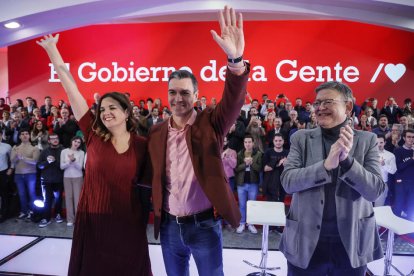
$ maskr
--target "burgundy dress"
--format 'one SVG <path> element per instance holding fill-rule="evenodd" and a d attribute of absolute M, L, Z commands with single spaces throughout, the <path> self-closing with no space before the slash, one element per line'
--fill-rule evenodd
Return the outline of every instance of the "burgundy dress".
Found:
<path fill-rule="evenodd" d="M 91 113 L 87 113 L 79 122 L 80 127 L 85 136 L 87 143 L 87 157 L 85 178 L 76 215 L 75 226 L 68 275 L 72 276 L 76 275 L 136 275 L 145 276 L 152 275 L 149 257 L 147 238 L 140 205 L 132 193 L 132 185 L 138 168 L 142 167 L 136 163 L 143 164 L 147 155 L 147 142 L 144 138 L 132 135 L 129 148 L 126 152 L 119 154 L 110 141 L 105 142 L 100 138 L 90 131 L 92 120 Z"/>

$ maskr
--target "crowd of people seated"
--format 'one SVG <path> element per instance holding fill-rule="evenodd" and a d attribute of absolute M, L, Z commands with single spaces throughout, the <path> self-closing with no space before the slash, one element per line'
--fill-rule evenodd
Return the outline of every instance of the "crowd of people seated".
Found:
<path fill-rule="evenodd" d="M 0 222 L 15 215 L 19 219 L 32 220 L 35 209 L 34 202 L 37 198 L 43 199 L 45 205 L 44 209 L 38 217 L 39 227 L 45 227 L 52 222 L 51 210 L 54 209 L 54 222 L 61 223 L 66 216 L 68 226 L 72 226 L 82 184 L 82 172 L 86 150 L 83 144 L 83 135 L 71 112 L 71 108 L 62 99 L 56 103 L 48 95 L 44 100 L 44 104 L 38 107 L 36 100 L 28 96 L 24 102 L 20 98 L 11 104 L 6 104 L 4 99 L 0 97 L 0 133 L 1 137 L 0 158 L 0 175 L 1 205 Z M 231 187 L 237 196 L 242 217 L 240 225 L 235 231 L 241 234 L 246 228 L 252 233 L 258 233 L 253 225 L 246 225 L 246 200 L 256 200 L 260 194 L 263 199 L 271 201 L 284 201 L 285 193 L 280 182 L 280 176 L 283 170 L 283 163 L 289 152 L 290 137 L 298 130 L 316 128 L 318 124 L 313 102 L 305 102 L 300 98 L 291 101 L 285 94 L 278 94 L 273 101 L 267 94 L 263 94 L 261 100 L 251 98 L 249 94 L 239 116 L 227 135 L 222 155 L 224 168 Z M 381 107 L 376 98 L 369 98 L 359 106 L 355 100 L 353 112 L 349 118 L 349 124 L 356 129 L 376 133 L 380 138 L 384 136 L 384 149 L 393 154 L 397 148 L 404 147 L 406 131 L 413 128 L 414 120 L 414 112 L 411 99 L 405 99 L 401 108 L 393 97 L 389 97 Z M 137 133 L 143 136 L 147 136 L 152 126 L 169 119 L 171 113 L 167 106 L 163 106 L 160 99 L 147 98 L 136 103 L 131 100 L 133 116 L 138 120 Z M 380 204 L 393 204 L 401 197 L 395 189 L 395 184 L 399 180 L 390 172 L 387 178 L 389 193 Z M 208 107 L 214 108 L 217 102 L 215 98 L 208 99 L 204 95 L 194 104 L 194 109 L 201 111 Z M 100 97 L 99 93 L 95 93 L 90 111 L 95 114 Z M 398 215 L 407 216 L 407 203 L 398 203 Z M 13 207 L 13 193 L 18 195 L 20 206 L 18 212 Z M 65 197 L 66 214 L 62 214 L 62 195 L 64 191 Z"/>

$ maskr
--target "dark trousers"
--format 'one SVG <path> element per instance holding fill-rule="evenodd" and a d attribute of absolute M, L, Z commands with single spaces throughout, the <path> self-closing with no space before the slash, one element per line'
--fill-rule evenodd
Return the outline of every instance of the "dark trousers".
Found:
<path fill-rule="evenodd" d="M 401 212 L 403 211 L 408 215 L 408 219 L 414 221 L 414 181 L 407 180 L 403 180 L 403 182 L 396 183 L 395 186 L 395 195 L 394 208 L 394 212 L 397 216 L 401 216 Z"/>
<path fill-rule="evenodd" d="M 1 205 L 0 216 L 0 220 L 6 219 L 9 209 L 9 195 L 8 182 L 8 178 L 6 174 L 7 170 L 3 170 L 5 171 L 0 171 L 0 191 Z"/>
<path fill-rule="evenodd" d="M 49 220 L 51 219 L 51 213 L 53 201 L 54 198 L 55 204 L 55 214 L 61 214 L 62 210 L 62 201 L 63 183 L 61 182 L 57 183 L 43 182 L 42 185 L 43 192 L 45 201 L 44 204 L 45 204 L 42 216 L 42 218 Z"/>
<path fill-rule="evenodd" d="M 327 275 L 332 276 L 364 276 L 367 268 L 366 265 L 360 267 L 354 268 L 351 266 L 349 258 L 341 241 L 340 238 L 334 238 L 332 239 L 324 239 L 323 241 L 319 240 L 317 246 L 309 264 L 308 268 L 304 269 L 295 266 L 288 262 L 288 276 L 323 276 Z"/>

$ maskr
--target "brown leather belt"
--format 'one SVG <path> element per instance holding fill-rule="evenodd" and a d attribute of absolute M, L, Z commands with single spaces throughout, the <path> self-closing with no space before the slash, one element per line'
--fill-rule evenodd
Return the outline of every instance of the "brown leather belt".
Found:
<path fill-rule="evenodd" d="M 201 221 L 214 218 L 214 212 L 213 208 L 209 208 L 211 209 L 208 209 L 199 213 L 185 216 L 175 216 L 165 212 L 168 218 L 172 220 L 174 220 L 179 224 L 194 223 L 198 221 Z"/>

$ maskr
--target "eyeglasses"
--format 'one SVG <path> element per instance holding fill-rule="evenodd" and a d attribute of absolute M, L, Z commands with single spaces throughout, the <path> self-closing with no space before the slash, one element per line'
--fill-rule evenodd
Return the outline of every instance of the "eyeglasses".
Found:
<path fill-rule="evenodd" d="M 332 107 L 335 101 L 336 102 L 349 102 L 345 100 L 328 99 L 324 99 L 326 100 L 317 100 L 312 104 L 315 109 L 320 107 L 322 105 L 328 108 Z"/>

